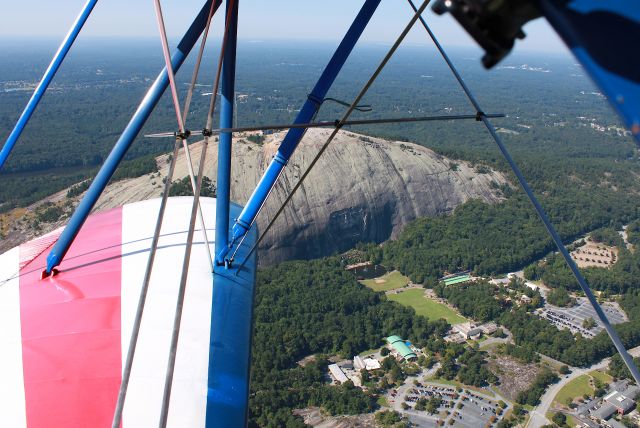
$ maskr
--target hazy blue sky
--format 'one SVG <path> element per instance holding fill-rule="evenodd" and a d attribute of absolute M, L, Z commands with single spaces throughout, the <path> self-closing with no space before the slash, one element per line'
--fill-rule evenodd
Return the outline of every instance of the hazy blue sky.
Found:
<path fill-rule="evenodd" d="M 240 12 L 239 37 L 244 40 L 295 39 L 339 40 L 362 4 L 361 0 L 240 0 Z M 86 0 L 22 0 L 6 2 L 2 6 L 2 24 L 0 28 L 0 37 L 15 36 L 53 37 L 57 40 L 63 36 Z M 101 0 L 80 37 L 98 36 L 103 37 L 156 37 L 158 33 L 156 25 L 152 0 Z M 383 0 L 362 40 L 370 42 L 393 42 L 413 13 L 404 0 Z M 203 0 L 166 0 L 162 2 L 169 36 L 176 38 L 181 35 L 203 3 Z M 530 50 L 556 52 L 567 52 L 565 47 L 545 21 L 540 19 L 526 26 L 527 39 L 518 45 L 518 50 Z M 437 17 L 430 12 L 425 16 L 446 46 L 475 46 L 475 44 L 450 17 Z M 427 43 L 423 28 L 415 28 L 406 40 L 411 43 Z M 219 16 L 214 25 L 217 32 L 220 28 L 221 21 Z"/>

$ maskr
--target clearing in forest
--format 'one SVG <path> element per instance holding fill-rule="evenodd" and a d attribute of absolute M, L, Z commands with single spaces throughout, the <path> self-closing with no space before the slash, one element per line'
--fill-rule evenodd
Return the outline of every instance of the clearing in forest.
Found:
<path fill-rule="evenodd" d="M 359 281 L 364 285 L 372 289 L 377 292 L 382 291 L 387 291 L 396 289 L 404 287 L 409 284 L 410 281 L 408 277 L 404 276 L 398 271 L 392 271 L 380 277 L 373 279 Z"/>
<path fill-rule="evenodd" d="M 581 397 L 586 394 L 589 395 L 593 394 L 594 389 L 591 385 L 591 378 L 588 374 L 584 374 L 566 384 L 558 393 L 554 399 L 555 403 L 566 406 L 569 403 L 575 399 Z"/>
<path fill-rule="evenodd" d="M 450 324 L 458 324 L 467 322 L 467 320 L 445 304 L 436 301 L 425 297 L 423 289 L 411 289 L 397 294 L 389 294 L 387 297 L 391 300 L 395 301 L 403 305 L 413 307 L 417 314 L 424 316 L 432 320 L 443 318 Z"/>

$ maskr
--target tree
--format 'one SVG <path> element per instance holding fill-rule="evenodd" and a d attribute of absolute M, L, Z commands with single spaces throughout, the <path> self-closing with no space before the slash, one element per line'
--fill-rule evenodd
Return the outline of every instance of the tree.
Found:
<path fill-rule="evenodd" d="M 399 412 L 393 411 L 382 411 L 375 414 L 375 419 L 378 424 L 383 427 L 389 427 L 393 426 L 398 423 L 402 422 L 402 418 Z"/>
<path fill-rule="evenodd" d="M 570 373 L 571 371 L 567 365 L 562 365 L 559 369 L 560 374 L 565 375 Z"/>
<path fill-rule="evenodd" d="M 583 322 L 583 327 L 588 330 L 592 329 L 593 328 L 597 325 L 595 321 L 592 317 L 588 317 L 590 318 L 586 318 Z"/>
<path fill-rule="evenodd" d="M 566 421 L 566 417 L 563 413 L 559 412 L 555 412 L 552 417 L 552 421 L 559 426 L 561 426 L 565 425 Z"/>
<path fill-rule="evenodd" d="M 380 355 L 383 356 L 387 356 L 389 353 L 389 349 L 385 346 L 380 349 Z"/>
<path fill-rule="evenodd" d="M 423 411 L 426 409 L 427 403 L 427 399 L 425 398 L 419 398 L 416 402 L 416 404 L 414 408 L 419 411 Z"/>
<path fill-rule="evenodd" d="M 426 410 L 431 414 L 435 414 L 437 413 L 439 408 L 442 403 L 442 399 L 437 396 L 435 396 L 430 399 L 426 405 Z"/>
<path fill-rule="evenodd" d="M 506 333 L 504 332 L 503 328 L 499 327 L 500 328 L 497 328 L 493 335 L 494 337 L 499 338 L 503 338 L 507 337 Z"/>
<path fill-rule="evenodd" d="M 555 288 L 547 293 L 547 301 L 551 304 L 556 306 L 565 307 L 573 306 L 575 303 L 575 299 L 573 299 L 565 288 Z"/>

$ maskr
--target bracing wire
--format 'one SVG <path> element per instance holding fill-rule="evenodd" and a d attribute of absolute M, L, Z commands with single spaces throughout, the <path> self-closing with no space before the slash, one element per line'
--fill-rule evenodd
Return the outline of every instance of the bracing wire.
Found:
<path fill-rule="evenodd" d="M 527 196 L 562 256 L 575 277 L 608 334 L 616 349 L 630 371 L 636 383 L 640 384 L 640 373 L 621 340 L 594 296 L 584 277 L 571 257 L 545 211 L 539 202 L 521 171 L 498 135 L 493 125 L 483 112 L 477 100 L 469 89 L 428 25 L 420 13 L 420 20 L 441 55 L 458 81 L 470 102 L 476 110 L 482 121 L 514 173 Z M 417 13 L 416 7 L 412 0 L 408 0 L 412 9 Z"/>
<path fill-rule="evenodd" d="M 124 366 L 122 379 L 119 390 L 116 406 L 112 423 L 112 428 L 120 428 L 121 424 L 123 411 L 137 345 L 140 329 L 143 314 L 156 252 L 158 245 L 165 211 L 169 195 L 180 146 L 180 140 L 176 139 L 171 161 L 165 182 L 159 211 L 145 271 L 143 282 L 139 298 Z M 216 0 L 212 2 L 199 53 L 191 85 L 194 86 L 196 81 L 199 68 L 212 17 L 220 3 Z M 184 110 L 185 120 L 189 107 L 190 100 L 187 99 Z M 205 234 L 205 243 L 208 249 L 208 245 Z"/>
<path fill-rule="evenodd" d="M 172 177 L 174 172 L 178 154 L 180 147 L 180 141 L 176 140 L 174 147 L 173 154 L 164 186 L 163 194 L 157 219 L 144 276 L 143 283 L 140 294 L 126 358 L 123 370 L 122 380 L 120 386 L 116 406 L 112 423 L 112 428 L 120 428 L 121 424 L 123 411 L 137 345 L 140 329 L 143 314 L 156 252 L 157 250 L 163 219 L 171 186 Z"/>
<path fill-rule="evenodd" d="M 203 178 L 204 166 L 210 137 L 205 137 L 203 144 L 192 208 L 183 261 L 182 271 L 175 311 L 168 363 L 165 377 L 159 427 L 163 428 L 167 426 L 172 387 L 182 315 L 192 247 L 196 216 L 198 209 L 200 192 Z M 237 0 L 229 0 L 227 6 L 227 12 L 225 21 L 224 34 L 221 46 L 213 92 L 207 119 L 208 128 L 213 120 L 217 90 L 221 75 L 223 60 L 225 53 L 232 16 L 237 14 Z"/>
<path fill-rule="evenodd" d="M 253 253 L 269 231 L 286 206 L 293 197 L 313 168 L 319 159 L 326 150 L 337 134 L 373 84 L 386 65 L 393 56 L 400 45 L 428 5 L 430 0 L 425 0 L 399 36 L 369 79 L 349 107 L 339 122 L 335 124 L 335 128 L 330 135 L 305 171 L 267 226 L 240 265 L 235 275 L 242 269 Z"/>
<path fill-rule="evenodd" d="M 362 125 L 390 124 L 437 121 L 460 120 L 481 120 L 477 113 L 472 115 L 446 115 L 392 118 L 349 120 L 343 123 L 342 127 Z M 325 121 L 295 124 L 269 124 L 243 127 L 225 128 L 219 128 L 210 130 L 211 134 L 246 132 L 272 130 L 277 130 L 301 128 L 325 128 L 334 127 L 339 124 L 339 119 L 332 121 Z M 172 132 L 149 134 L 145 135 L 146 138 L 156 138 L 175 137 L 176 134 Z M 490 118 L 502 118 L 506 115 L 500 112 L 496 114 L 485 114 Z"/>
<path fill-rule="evenodd" d="M 168 75 L 174 108 L 178 124 L 180 138 L 182 142 L 191 183 L 194 194 L 196 189 L 196 180 L 191 157 L 187 141 L 187 131 L 185 127 L 186 118 L 190 104 L 190 100 L 188 96 L 184 116 L 181 111 L 175 75 L 171 61 L 169 48 L 166 31 L 160 0 L 154 0 L 155 9 L 162 47 Z M 209 243 L 201 207 L 199 207 L 199 214 L 201 226 L 205 243 L 205 247 L 210 260 L 212 260 Z M 192 80 L 194 86 L 197 79 L 198 68 L 195 68 Z M 204 38 L 199 53 L 202 54 L 204 50 Z M 211 17 L 208 17 L 207 26 L 210 26 Z M 201 63 L 201 57 L 197 65 Z M 212 2 L 212 9 L 215 7 Z"/>

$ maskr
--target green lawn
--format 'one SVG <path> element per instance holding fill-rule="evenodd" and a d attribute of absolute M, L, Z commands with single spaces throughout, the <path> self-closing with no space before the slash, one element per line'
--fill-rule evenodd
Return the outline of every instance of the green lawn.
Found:
<path fill-rule="evenodd" d="M 375 348 L 361 352 L 358 356 L 365 357 L 369 355 L 374 354 L 379 351 L 380 351 L 380 347 L 376 348 Z"/>
<path fill-rule="evenodd" d="M 387 291 L 403 287 L 407 285 L 410 281 L 408 277 L 404 276 L 398 271 L 393 271 L 378 278 L 367 280 L 359 281 L 364 285 L 376 291 Z"/>
<path fill-rule="evenodd" d="M 585 374 L 578 377 L 567 384 L 560 390 L 554 399 L 555 402 L 562 405 L 566 405 L 567 399 L 571 398 L 572 399 L 576 398 L 581 397 L 585 394 L 592 394 L 594 391 L 589 382 L 591 378 L 590 376 Z"/>
<path fill-rule="evenodd" d="M 467 321 L 466 319 L 447 306 L 443 304 L 424 297 L 424 290 L 420 289 L 411 289 L 400 293 L 388 295 L 388 298 L 403 305 L 413 307 L 418 315 L 424 316 L 432 320 L 443 318 L 450 324 L 459 324 Z"/>
<path fill-rule="evenodd" d="M 609 375 L 600 371 L 596 370 L 589 372 L 588 374 L 594 378 L 598 379 L 602 382 L 606 384 L 608 384 L 612 382 L 613 378 Z"/>

